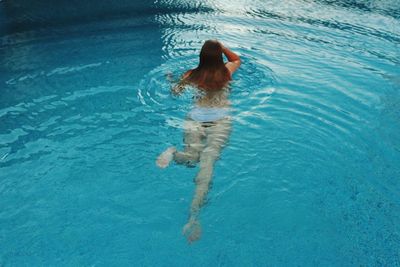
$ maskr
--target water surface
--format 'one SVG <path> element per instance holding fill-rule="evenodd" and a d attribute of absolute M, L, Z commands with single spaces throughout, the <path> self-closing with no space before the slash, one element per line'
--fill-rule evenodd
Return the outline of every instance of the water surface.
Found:
<path fill-rule="evenodd" d="M 68 16 L 59 11 L 29 7 L 26 16 L 13 17 L 13 7 L 0 2 L 2 27 L 0 48 L 0 266 L 107 266 L 111 265 L 164 266 L 400 266 L 400 112 L 400 26 L 400 1 L 256 1 L 234 0 L 201 2 L 159 1 L 135 7 L 122 5 L 107 9 L 99 7 L 90 13 L 78 12 Z M 197 65 L 199 49 L 204 41 L 211 38 L 220 40 L 241 56 L 243 62 L 231 85 L 231 99 L 234 109 L 233 130 L 229 142 L 216 166 L 208 202 L 201 215 L 203 233 L 201 241 L 189 246 L 180 232 L 186 220 L 194 186 L 192 181 L 198 169 L 172 165 L 166 170 L 156 169 L 154 161 L 158 154 L 171 144 L 182 148 L 182 124 L 192 102 L 193 92 L 189 90 L 180 98 L 171 97 L 165 74 L 171 72 L 177 77 Z"/>

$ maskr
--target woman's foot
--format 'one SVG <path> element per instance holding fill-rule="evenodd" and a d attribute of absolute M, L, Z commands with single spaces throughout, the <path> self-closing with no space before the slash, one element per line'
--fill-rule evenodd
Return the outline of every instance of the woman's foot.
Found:
<path fill-rule="evenodd" d="M 183 228 L 183 233 L 186 237 L 189 242 L 190 243 L 191 243 L 198 240 L 200 238 L 201 234 L 201 226 L 199 221 L 195 220 L 190 220 Z"/>
<path fill-rule="evenodd" d="M 174 156 L 175 151 L 176 153 L 176 149 L 175 147 L 171 147 L 167 149 L 162 153 L 160 154 L 156 161 L 157 166 L 161 168 L 165 168 L 169 165 L 172 160 Z"/>

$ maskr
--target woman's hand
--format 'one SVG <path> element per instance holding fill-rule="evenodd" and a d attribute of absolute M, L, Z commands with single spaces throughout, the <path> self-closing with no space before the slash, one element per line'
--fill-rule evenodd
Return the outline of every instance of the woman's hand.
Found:
<path fill-rule="evenodd" d="M 174 82 L 174 76 L 172 72 L 167 72 L 165 75 L 166 79 L 170 82 Z"/>
<path fill-rule="evenodd" d="M 224 54 L 227 48 L 223 45 L 223 43 L 219 41 L 218 41 L 218 42 L 220 45 L 222 49 L 222 51 Z"/>

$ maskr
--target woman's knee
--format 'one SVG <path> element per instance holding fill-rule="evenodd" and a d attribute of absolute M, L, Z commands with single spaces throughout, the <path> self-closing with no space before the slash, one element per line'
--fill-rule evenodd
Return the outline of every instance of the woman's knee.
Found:
<path fill-rule="evenodd" d="M 202 151 L 201 155 L 201 159 L 208 160 L 217 160 L 219 157 L 221 149 L 221 147 L 215 146 L 209 146 L 211 147 L 207 147 Z"/>
<path fill-rule="evenodd" d="M 184 151 L 186 152 L 179 152 L 175 153 L 174 160 L 179 164 L 183 164 L 188 166 L 192 166 L 199 162 L 199 159 L 200 157 L 198 152 L 188 152 Z"/>

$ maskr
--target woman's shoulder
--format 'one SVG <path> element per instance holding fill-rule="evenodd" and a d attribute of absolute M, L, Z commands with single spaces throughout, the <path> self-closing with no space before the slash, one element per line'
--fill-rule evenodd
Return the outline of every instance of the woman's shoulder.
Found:
<path fill-rule="evenodd" d="M 182 75 L 182 79 L 185 79 L 189 77 L 193 70 L 194 69 L 191 69 L 187 71 Z"/>

